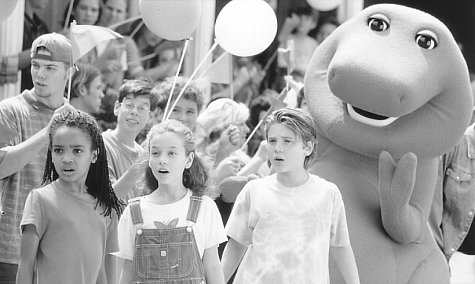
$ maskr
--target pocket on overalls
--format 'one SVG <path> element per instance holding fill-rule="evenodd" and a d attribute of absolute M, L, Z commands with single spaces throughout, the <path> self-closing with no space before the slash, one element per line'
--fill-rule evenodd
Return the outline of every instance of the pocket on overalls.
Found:
<path fill-rule="evenodd" d="M 179 243 L 157 244 L 142 244 L 138 250 L 139 261 L 137 264 L 137 272 L 140 277 L 148 279 L 169 279 L 186 277 L 191 273 L 193 268 L 192 263 L 192 252 L 193 248 L 191 242 L 177 242 Z"/>

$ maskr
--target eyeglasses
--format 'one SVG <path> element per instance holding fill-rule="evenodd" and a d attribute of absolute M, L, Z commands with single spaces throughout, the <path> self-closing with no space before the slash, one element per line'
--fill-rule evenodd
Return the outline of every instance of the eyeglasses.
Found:
<path fill-rule="evenodd" d="M 149 112 L 150 110 L 149 106 L 145 105 L 139 105 L 137 106 L 133 103 L 128 101 L 126 102 L 122 102 L 121 104 L 124 108 L 125 109 L 129 111 L 132 111 L 134 108 L 137 109 L 137 112 L 143 114 Z"/>

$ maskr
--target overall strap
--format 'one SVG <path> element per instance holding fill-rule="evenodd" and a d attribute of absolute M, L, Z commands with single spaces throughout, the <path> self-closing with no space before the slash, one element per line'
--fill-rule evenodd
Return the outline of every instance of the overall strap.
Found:
<path fill-rule="evenodd" d="M 199 195 L 193 192 L 192 196 L 190 196 L 190 202 L 187 215 L 187 220 L 192 222 L 195 223 L 199 212 L 202 199 L 203 198 Z"/>
<path fill-rule="evenodd" d="M 133 224 L 135 225 L 139 224 L 143 224 L 143 220 L 141 212 L 140 204 L 140 200 L 139 198 L 136 198 L 129 200 L 130 210 Z"/>

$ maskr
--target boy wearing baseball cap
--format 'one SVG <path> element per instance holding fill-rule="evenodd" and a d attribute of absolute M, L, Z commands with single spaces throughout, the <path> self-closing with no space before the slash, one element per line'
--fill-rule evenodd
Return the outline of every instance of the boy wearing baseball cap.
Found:
<path fill-rule="evenodd" d="M 64 97 L 66 84 L 72 70 L 72 59 L 71 44 L 69 40 L 61 34 L 49 33 L 40 36 L 34 40 L 31 50 L 31 74 L 34 87 L 30 90 L 24 90 L 20 95 L 0 101 L 0 124 L 9 137 L 2 137 L 4 141 L 0 145 L 0 194 L 1 198 L 0 209 L 0 282 L 14 283 L 18 266 L 20 250 L 20 223 L 26 197 L 31 190 L 41 185 L 48 145 L 48 126 L 53 115 L 60 112 L 74 110 L 66 101 Z"/>

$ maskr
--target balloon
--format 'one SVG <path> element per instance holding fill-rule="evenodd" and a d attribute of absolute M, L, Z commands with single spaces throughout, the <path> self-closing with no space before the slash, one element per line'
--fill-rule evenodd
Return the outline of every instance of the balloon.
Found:
<path fill-rule="evenodd" d="M 332 10 L 336 8 L 340 5 L 341 1 L 342 0 L 307 0 L 308 4 L 314 8 L 315 9 L 321 11 L 328 11 Z"/>
<path fill-rule="evenodd" d="M 190 37 L 197 27 L 199 23 L 201 14 L 201 0 L 140 0 L 139 5 L 139 11 L 146 26 L 154 33 L 162 38 L 169 40 L 176 41 Z"/>
<path fill-rule="evenodd" d="M 215 32 L 216 40 L 222 48 L 233 55 L 245 57 L 255 55 L 265 50 L 272 42 L 276 35 L 277 29 L 277 21 L 276 16 L 272 8 L 264 0 L 233 0 L 223 7 L 216 20 L 215 27 Z"/>
<path fill-rule="evenodd" d="M 2 0 L 2 4 L 1 2 L 2 7 L 0 10 L 0 22 L 2 22 L 8 18 L 14 10 L 15 9 L 18 2 L 18 0 Z"/>

